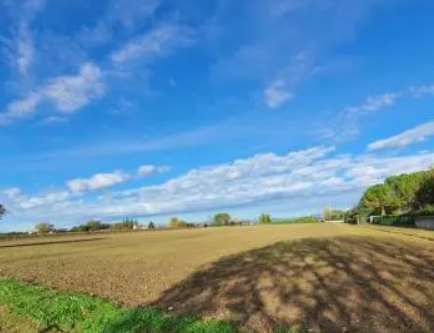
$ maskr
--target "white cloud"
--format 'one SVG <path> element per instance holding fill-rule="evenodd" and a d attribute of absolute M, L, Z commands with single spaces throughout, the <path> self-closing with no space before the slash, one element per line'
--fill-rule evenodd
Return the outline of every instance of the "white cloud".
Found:
<path fill-rule="evenodd" d="M 96 174 L 89 178 L 79 178 L 73 179 L 67 182 L 67 187 L 73 192 L 83 192 L 96 190 L 114 186 L 115 185 L 125 182 L 130 179 L 130 175 L 121 171 L 115 171 L 111 173 L 100 173 Z"/>
<path fill-rule="evenodd" d="M 112 54 L 111 58 L 114 63 L 121 64 L 136 60 L 148 61 L 152 60 L 156 57 L 165 55 L 171 52 L 175 48 L 189 45 L 192 41 L 193 35 L 192 30 L 186 27 L 175 25 L 166 24 L 158 27 L 145 34 L 134 39 L 125 44 L 122 48 Z"/>
<path fill-rule="evenodd" d="M 395 136 L 385 139 L 376 141 L 368 145 L 368 149 L 371 151 L 377 150 L 388 149 L 400 148 L 408 146 L 412 144 L 424 141 L 430 137 L 434 136 L 434 122 L 428 122 L 411 129 L 403 132 Z"/>
<path fill-rule="evenodd" d="M 30 116 L 36 112 L 39 105 L 43 102 L 49 102 L 53 104 L 58 112 L 67 113 L 73 112 L 85 106 L 92 100 L 103 95 L 106 90 L 102 81 L 102 73 L 98 66 L 91 63 L 83 63 L 77 75 L 64 76 L 60 76 L 50 80 L 43 86 L 30 93 L 24 98 L 9 103 L 6 109 L 6 112 L 0 113 L 0 125 L 8 124 L 16 120 Z"/>
<path fill-rule="evenodd" d="M 112 40 L 113 31 L 123 28 L 129 32 L 134 30 L 138 26 L 146 22 L 148 18 L 151 18 L 155 11 L 159 7 L 161 0 L 111 0 L 103 16 L 92 26 L 86 26 L 79 33 L 78 38 L 87 45 L 97 46 L 103 44 Z"/>
<path fill-rule="evenodd" d="M 102 73 L 98 66 L 91 63 L 84 63 L 80 68 L 78 75 L 66 76 L 61 76 L 53 79 L 42 89 L 41 94 L 54 103 L 59 111 L 66 112 L 72 112 L 84 106 L 89 103 L 89 101 L 104 94 L 104 85 L 102 82 Z"/>
<path fill-rule="evenodd" d="M 249 207 L 281 200 L 303 210 L 306 200 L 311 203 L 318 202 L 317 206 L 311 205 L 311 209 L 322 210 L 321 203 L 325 201 L 333 203 L 335 199 L 344 196 L 355 198 L 368 186 L 383 181 L 385 177 L 400 173 L 411 172 L 429 168 L 434 162 L 434 153 L 428 152 L 391 158 L 372 155 L 333 155 L 334 147 L 315 147 L 280 155 L 272 153 L 255 155 L 249 158 L 236 160 L 228 163 L 191 170 L 185 174 L 167 181 L 161 184 L 110 192 L 96 198 L 85 191 L 96 189 L 122 182 L 126 176 L 109 174 L 96 175 L 88 179 L 78 179 L 76 183 L 68 184 L 73 192 L 68 196 L 46 194 L 41 196 L 22 198 L 23 194 L 15 190 L 11 190 L 8 205 L 14 206 L 13 201 L 22 203 L 16 209 L 22 219 L 41 220 L 46 218 L 57 221 L 72 221 L 94 217 L 109 219 L 135 215 L 140 216 L 182 214 L 233 208 L 242 206 Z"/>
<path fill-rule="evenodd" d="M 32 92 L 26 97 L 20 100 L 15 101 L 10 103 L 7 107 L 7 111 L 3 113 L 0 113 L 0 125 L 4 125 L 14 121 L 14 120 L 24 118 L 29 116 L 35 112 L 36 108 L 42 100 L 42 96 L 37 92 Z"/>
<path fill-rule="evenodd" d="M 334 196 L 349 192 L 361 192 L 365 187 L 382 181 L 385 177 L 398 173 L 414 171 L 430 167 L 434 158 L 432 153 L 394 158 L 386 158 L 364 155 L 357 157 L 345 156 L 327 157 L 334 148 L 318 147 L 292 153 L 285 155 L 263 154 L 225 164 L 192 170 L 186 174 L 168 181 L 160 185 L 150 186 L 113 193 L 111 197 L 90 205 L 89 209 L 101 216 L 115 216 L 132 214 L 143 215 L 181 213 L 226 208 L 265 202 L 276 199 L 285 199 L 303 205 L 304 198 L 319 198 L 327 195 L 332 202 Z"/>
<path fill-rule="evenodd" d="M 17 59 L 16 59 L 19 72 L 23 75 L 27 74 L 29 68 L 33 62 L 34 52 L 33 40 L 32 39 L 31 34 L 26 25 L 21 25 L 19 33 L 17 40 Z"/>
<path fill-rule="evenodd" d="M 59 116 L 51 116 L 44 118 L 41 122 L 41 124 L 53 124 L 66 123 L 68 120 L 68 118 Z"/>
<path fill-rule="evenodd" d="M 35 52 L 34 44 L 30 28 L 31 22 L 36 14 L 45 7 L 45 0 L 26 0 L 28 1 L 12 2 L 4 2 L 5 7 L 1 9 L 9 10 L 12 18 L 14 18 L 11 24 L 12 28 L 12 34 L 11 38 L 1 38 L 6 46 L 5 50 L 8 64 L 15 69 L 22 75 L 27 75 L 29 69 L 33 63 Z"/>
<path fill-rule="evenodd" d="M 277 77 L 269 86 L 265 88 L 264 93 L 265 102 L 269 108 L 278 108 L 293 98 L 297 87 L 301 81 L 305 80 L 314 70 L 314 66 L 313 55 L 309 52 L 299 52 L 284 69 L 280 71 Z"/>
<path fill-rule="evenodd" d="M 153 174 L 158 173 L 163 173 L 168 171 L 170 167 L 166 166 L 146 165 L 141 165 L 137 170 L 137 175 L 141 177 L 147 177 Z"/>
<path fill-rule="evenodd" d="M 370 114 L 377 112 L 382 109 L 393 106 L 399 98 L 403 97 L 405 95 L 400 92 L 392 92 L 368 97 L 364 102 L 359 105 L 351 106 L 345 108 L 324 125 L 323 124 L 319 126 L 319 130 L 315 131 L 315 135 L 319 135 L 320 137 L 337 141 L 343 141 L 358 135 L 359 131 L 360 122 L 362 118 Z"/>
<path fill-rule="evenodd" d="M 270 108 L 276 108 L 280 106 L 284 103 L 293 98 L 293 94 L 290 92 L 286 90 L 286 86 L 284 81 L 280 80 L 276 80 L 278 81 L 273 82 L 264 92 L 266 103 Z"/>
<path fill-rule="evenodd" d="M 426 85 L 412 86 L 401 91 L 391 92 L 374 96 L 368 97 L 362 104 L 345 108 L 336 115 L 332 121 L 328 121 L 326 125 L 319 125 L 319 130 L 315 131 L 315 135 L 318 135 L 323 138 L 332 139 L 336 141 L 342 141 L 356 136 L 359 132 L 360 122 L 362 118 L 368 115 L 379 111 L 385 108 L 394 106 L 398 100 L 406 98 L 409 99 L 417 99 L 434 95 L 434 84 Z M 410 133 L 410 135 L 418 135 L 416 134 Z"/>
<path fill-rule="evenodd" d="M 432 85 L 424 85 L 411 87 L 410 86 L 409 91 L 412 97 L 417 98 L 423 97 L 427 95 L 434 95 L 434 84 Z"/>
<path fill-rule="evenodd" d="M 107 15 L 108 15 L 107 19 L 113 23 L 120 22 L 124 27 L 130 28 L 152 15 L 159 6 L 161 1 L 159 0 L 114 0 L 109 7 Z"/>
<path fill-rule="evenodd" d="M 395 103 L 396 99 L 402 95 L 399 93 L 386 93 L 378 96 L 368 97 L 364 103 L 360 105 L 356 106 L 349 107 L 344 110 L 347 114 L 360 114 L 378 111 L 379 110 L 385 107 L 391 106 Z"/>
<path fill-rule="evenodd" d="M 71 194 L 67 191 L 55 191 L 44 194 L 37 196 L 28 196 L 23 193 L 21 189 L 17 188 L 12 188 L 1 191 L 6 198 L 6 204 L 11 203 L 12 207 L 11 212 L 15 212 L 13 208 L 23 209 L 26 210 L 52 205 L 56 203 L 62 202 L 70 198 Z"/>

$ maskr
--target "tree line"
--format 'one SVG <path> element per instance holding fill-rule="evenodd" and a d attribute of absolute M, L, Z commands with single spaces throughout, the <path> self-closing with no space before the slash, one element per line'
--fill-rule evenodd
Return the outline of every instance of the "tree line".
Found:
<path fill-rule="evenodd" d="M 357 206 L 347 213 L 347 217 L 358 215 L 365 216 L 406 215 L 434 215 L 434 169 L 388 177 L 382 184 L 377 184 L 370 187 L 363 194 Z"/>

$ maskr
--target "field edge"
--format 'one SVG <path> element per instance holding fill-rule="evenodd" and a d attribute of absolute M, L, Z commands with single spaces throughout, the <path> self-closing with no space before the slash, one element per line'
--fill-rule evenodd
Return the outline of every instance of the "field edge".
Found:
<path fill-rule="evenodd" d="M 5 313 L 21 320 L 28 326 L 37 328 L 36 332 L 42 330 L 46 332 L 58 331 L 75 332 L 103 333 L 119 332 L 126 333 L 145 332 L 154 333 L 165 332 L 212 333 L 216 332 L 227 333 L 236 333 L 235 329 L 230 323 L 218 320 L 204 320 L 192 317 L 176 317 L 151 307 L 141 307 L 133 309 L 125 309 L 117 306 L 106 300 L 76 293 L 58 291 L 8 278 L 0 278 L 0 306 Z M 0 324 L 9 326 L 15 323 L 6 322 Z"/>

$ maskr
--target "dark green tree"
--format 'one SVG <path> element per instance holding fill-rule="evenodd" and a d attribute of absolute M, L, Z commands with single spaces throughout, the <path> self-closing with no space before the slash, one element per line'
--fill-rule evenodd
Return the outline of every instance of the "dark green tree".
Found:
<path fill-rule="evenodd" d="M 379 184 L 371 187 L 365 192 L 361 200 L 360 205 L 362 208 L 366 208 L 370 210 L 371 214 L 378 215 L 385 215 L 391 213 L 400 207 L 399 201 L 388 186 L 384 184 Z"/>
<path fill-rule="evenodd" d="M 267 214 L 262 214 L 260 215 L 258 220 L 259 224 L 271 224 L 272 222 L 272 220 L 271 215 Z"/>
<path fill-rule="evenodd" d="M 404 174 L 397 176 L 391 176 L 386 179 L 385 184 L 389 192 L 389 197 L 397 204 L 396 213 L 400 214 L 407 213 L 412 210 L 415 199 L 416 194 L 421 186 L 425 181 L 427 177 L 427 172 L 425 171 L 408 174 Z"/>
<path fill-rule="evenodd" d="M 53 224 L 45 223 L 40 223 L 35 226 L 35 230 L 39 233 L 44 234 L 54 231 L 55 231 L 55 226 Z"/>
<path fill-rule="evenodd" d="M 6 214 L 6 210 L 4 206 L 1 204 L 0 205 L 0 219 Z"/>
<path fill-rule="evenodd" d="M 327 208 L 326 207 L 323 211 L 323 218 L 325 221 L 342 220 L 344 219 L 346 212 L 342 210 Z"/>
<path fill-rule="evenodd" d="M 434 204 L 434 170 L 430 170 L 427 174 L 422 184 L 417 191 L 414 196 L 413 205 L 414 210 L 423 210 L 429 207 L 431 208 Z"/>
<path fill-rule="evenodd" d="M 228 225 L 230 225 L 229 224 L 231 220 L 231 216 L 227 213 L 218 213 L 214 215 L 213 220 L 213 224 L 217 226 Z"/>
<path fill-rule="evenodd" d="M 391 214 L 395 215 L 410 214 L 427 214 L 427 210 L 432 212 L 434 208 L 434 169 L 411 173 L 388 177 L 383 184 L 379 184 L 369 187 L 363 195 L 356 209 L 356 214 L 365 216 L 374 215 L 380 215 Z"/>
<path fill-rule="evenodd" d="M 182 228 L 187 227 L 187 223 L 184 221 L 176 217 L 172 217 L 169 222 L 169 228 Z"/>

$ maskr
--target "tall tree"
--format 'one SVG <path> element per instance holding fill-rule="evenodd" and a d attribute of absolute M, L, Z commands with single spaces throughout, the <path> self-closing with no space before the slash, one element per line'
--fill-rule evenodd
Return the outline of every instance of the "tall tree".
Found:
<path fill-rule="evenodd" d="M 388 177 L 383 184 L 378 184 L 370 187 L 366 190 L 361 199 L 357 208 L 358 213 L 364 215 L 405 214 L 419 212 L 427 208 L 434 209 L 434 169 L 423 171 L 395 176 Z"/>
<path fill-rule="evenodd" d="M 381 215 L 385 215 L 392 212 L 398 208 L 399 208 L 399 203 L 397 199 L 393 194 L 389 186 L 382 184 L 371 186 L 365 193 L 362 198 L 360 203 L 361 207 L 367 208 L 374 214 Z"/>
<path fill-rule="evenodd" d="M 260 215 L 258 220 L 259 224 L 271 224 L 272 222 L 271 215 L 267 214 L 262 214 Z"/>
<path fill-rule="evenodd" d="M 0 220 L 6 212 L 6 211 L 5 207 L 1 204 L 0 205 Z"/>
<path fill-rule="evenodd" d="M 35 228 L 37 232 L 43 234 L 48 233 L 55 230 L 55 228 L 53 224 L 45 223 L 40 223 L 36 225 Z"/>
<path fill-rule="evenodd" d="M 187 226 L 187 223 L 176 217 L 172 217 L 169 222 L 169 227 L 172 228 L 183 228 Z"/>
<path fill-rule="evenodd" d="M 409 212 L 412 208 L 415 196 L 419 189 L 422 185 L 427 177 L 427 172 L 425 171 L 408 174 L 404 174 L 397 176 L 391 176 L 386 179 L 385 184 L 389 190 L 389 195 L 398 205 L 398 213 L 405 213 Z"/>
<path fill-rule="evenodd" d="M 228 225 L 229 224 L 231 220 L 231 216 L 227 213 L 218 213 L 216 214 L 215 214 L 213 219 L 214 225 L 220 226 L 224 225 Z"/>
<path fill-rule="evenodd" d="M 326 221 L 340 220 L 344 219 L 346 212 L 342 210 L 327 208 L 326 207 L 323 211 L 323 219 Z"/>
<path fill-rule="evenodd" d="M 418 190 L 415 194 L 414 198 L 413 207 L 418 210 L 423 210 L 423 209 L 434 205 L 434 169 L 427 173 L 424 181 Z"/>

